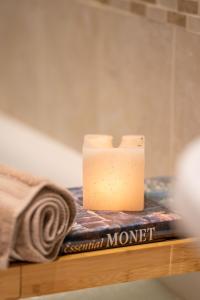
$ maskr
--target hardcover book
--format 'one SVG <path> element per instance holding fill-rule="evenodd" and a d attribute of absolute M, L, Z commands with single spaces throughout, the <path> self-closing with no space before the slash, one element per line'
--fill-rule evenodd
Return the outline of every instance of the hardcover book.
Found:
<path fill-rule="evenodd" d="M 77 214 L 75 223 L 70 233 L 66 238 L 61 248 L 61 255 L 90 251 L 140 244 L 166 240 L 178 237 L 177 225 L 180 220 L 180 217 L 169 209 L 170 195 L 172 180 L 170 177 L 158 177 L 145 180 L 145 207 L 143 211 L 139 212 L 130 212 L 122 211 L 118 212 L 106 211 L 92 211 L 84 209 L 82 205 L 82 188 L 74 188 L 70 189 L 76 198 Z"/>

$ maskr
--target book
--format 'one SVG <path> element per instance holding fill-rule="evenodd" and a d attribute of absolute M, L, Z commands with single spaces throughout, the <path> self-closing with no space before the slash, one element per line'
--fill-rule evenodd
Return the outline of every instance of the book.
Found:
<path fill-rule="evenodd" d="M 145 192 L 144 196 L 145 202 L 145 207 L 143 211 L 139 212 L 130 212 L 122 211 L 118 212 L 108 211 L 93 211 L 84 209 L 82 205 L 82 187 L 70 189 L 76 198 L 77 214 L 74 224 L 71 231 L 65 239 L 60 252 L 61 255 L 106 249 L 148 243 L 176 238 L 178 237 L 177 225 L 180 220 L 180 216 L 173 212 L 169 208 L 169 204 L 171 197 L 170 193 L 172 182 L 172 178 L 168 177 L 155 177 L 157 178 L 145 179 Z"/>

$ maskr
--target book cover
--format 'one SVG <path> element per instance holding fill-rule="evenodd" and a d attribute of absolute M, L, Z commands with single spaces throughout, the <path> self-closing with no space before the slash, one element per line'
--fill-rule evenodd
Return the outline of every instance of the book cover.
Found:
<path fill-rule="evenodd" d="M 172 178 L 168 177 L 158 177 L 145 180 L 145 207 L 143 211 L 139 212 L 130 212 L 122 211 L 118 212 L 106 211 L 92 211 L 84 209 L 82 205 L 82 188 L 74 188 L 70 189 L 76 198 L 77 212 L 75 223 L 70 233 L 66 238 L 61 248 L 61 255 L 112 248 L 161 241 L 178 237 L 177 225 L 181 217 L 169 210 L 170 192 L 172 182 Z"/>

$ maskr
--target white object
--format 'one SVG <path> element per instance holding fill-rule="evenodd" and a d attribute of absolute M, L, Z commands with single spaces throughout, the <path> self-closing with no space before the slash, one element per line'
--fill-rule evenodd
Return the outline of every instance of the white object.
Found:
<path fill-rule="evenodd" d="M 173 209 L 182 216 L 183 224 L 182 230 L 191 235 L 198 237 L 200 237 L 200 230 L 199 232 L 200 224 L 200 138 L 187 146 L 181 156 L 179 157 L 176 168 L 176 183 L 174 189 L 174 198 Z M 200 289 L 199 285 L 200 279 L 199 273 L 185 274 L 187 275 L 169 277 L 163 278 L 162 281 L 168 288 L 180 297 L 180 299 L 195 300 L 199 300 Z"/>
<path fill-rule="evenodd" d="M 34 175 L 43 176 L 67 187 L 78 186 L 82 185 L 82 162 L 81 155 L 77 152 L 70 148 L 25 125 L 3 114 L 0 114 L 0 163 L 8 165 L 31 173 Z"/>
<path fill-rule="evenodd" d="M 111 210 L 115 211 L 119 210 L 134 211 L 141 211 L 144 207 L 144 137 L 131 135 L 123 136 L 120 146 L 116 148 L 112 146 L 112 141 L 113 137 L 108 135 L 86 135 L 84 140 L 83 151 L 83 200 L 85 208 L 95 210 Z"/>
<path fill-rule="evenodd" d="M 189 233 L 198 237 L 200 234 L 199 228 L 200 226 L 200 140 L 196 140 L 187 147 L 180 157 L 177 164 L 176 177 L 175 192 L 174 209 L 180 214 L 185 225 L 185 230 L 189 232 Z"/>

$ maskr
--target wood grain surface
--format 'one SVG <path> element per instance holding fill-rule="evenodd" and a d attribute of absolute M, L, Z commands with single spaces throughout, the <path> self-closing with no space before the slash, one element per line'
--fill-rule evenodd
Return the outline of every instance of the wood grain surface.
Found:
<path fill-rule="evenodd" d="M 5 299 L 10 300 L 19 299 L 20 295 L 20 288 L 21 286 L 20 275 L 21 270 L 19 266 L 13 266 L 7 270 L 3 271 L 0 272 L 0 299 L 4 300 Z"/>
<path fill-rule="evenodd" d="M 0 291 L 1 299 L 14 299 L 55 293 L 92 287 L 144 279 L 158 278 L 164 276 L 168 276 L 190 272 L 200 271 L 200 248 L 197 240 L 191 239 L 186 239 L 182 240 L 174 240 L 156 243 L 105 250 L 69 255 L 61 257 L 54 262 L 42 264 L 23 264 L 10 268 L 9 270 L 0 272 Z"/>

